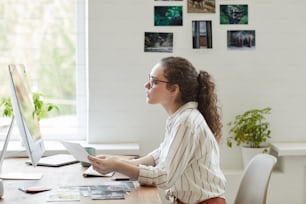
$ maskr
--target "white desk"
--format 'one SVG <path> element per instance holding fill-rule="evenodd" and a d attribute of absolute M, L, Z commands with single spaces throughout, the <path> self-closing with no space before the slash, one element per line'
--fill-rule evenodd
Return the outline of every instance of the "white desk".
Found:
<path fill-rule="evenodd" d="M 128 194 L 124 200 L 91 200 L 91 198 L 81 196 L 81 201 L 57 202 L 46 202 L 50 191 L 43 192 L 35 194 L 28 194 L 18 190 L 18 187 L 25 186 L 47 186 L 55 190 L 62 186 L 66 186 L 70 185 L 74 186 L 87 185 L 99 185 L 103 183 L 103 181 L 109 181 L 113 178 L 105 177 L 83 177 L 82 173 L 86 168 L 82 167 L 79 163 L 74 164 L 57 168 L 49 167 L 33 167 L 25 164 L 26 159 L 22 158 L 16 158 L 12 159 L 5 159 L 3 165 L 3 172 L 15 171 L 30 172 L 39 172 L 43 174 L 43 177 L 39 180 L 4 180 L 4 195 L 0 202 L 0 204 L 46 204 L 44 203 L 53 204 L 63 204 L 67 203 L 72 204 L 85 204 L 89 203 L 93 204 L 97 203 L 122 204 L 162 204 L 157 188 L 153 187 L 140 187 Z M 121 176 L 116 174 L 113 176 Z"/>

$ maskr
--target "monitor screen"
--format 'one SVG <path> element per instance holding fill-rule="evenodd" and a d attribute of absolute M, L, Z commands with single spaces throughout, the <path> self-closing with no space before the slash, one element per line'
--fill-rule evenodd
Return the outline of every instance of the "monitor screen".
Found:
<path fill-rule="evenodd" d="M 20 64 L 21 65 L 9 65 L 9 73 L 12 103 L 14 114 L 19 131 L 24 147 L 25 147 L 34 167 L 42 156 L 45 150 L 38 119 L 34 111 L 34 107 L 31 90 L 27 76 L 25 66 Z"/>

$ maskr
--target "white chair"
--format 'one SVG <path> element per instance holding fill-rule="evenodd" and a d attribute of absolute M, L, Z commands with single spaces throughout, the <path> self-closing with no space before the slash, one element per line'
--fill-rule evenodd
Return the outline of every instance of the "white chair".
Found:
<path fill-rule="evenodd" d="M 267 193 L 272 170 L 275 165 L 277 160 L 274 156 L 267 154 L 259 154 L 254 156 L 247 165 L 243 172 L 238 190 L 235 200 L 234 204 L 266 204 Z"/>

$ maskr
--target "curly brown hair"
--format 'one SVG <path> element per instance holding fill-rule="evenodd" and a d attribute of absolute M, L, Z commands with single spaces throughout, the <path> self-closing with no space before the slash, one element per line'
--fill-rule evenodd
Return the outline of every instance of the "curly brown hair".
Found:
<path fill-rule="evenodd" d="M 180 89 L 180 99 L 183 104 L 192 101 L 198 101 L 198 109 L 201 113 L 205 119 L 208 125 L 214 134 L 217 141 L 219 141 L 222 135 L 221 131 L 222 127 L 221 118 L 219 112 L 219 108 L 217 105 L 217 96 L 215 92 L 215 84 L 211 76 L 205 71 L 201 71 L 198 73 L 194 67 L 187 59 L 180 57 L 167 57 L 162 59 L 160 63 L 164 66 L 164 74 L 165 78 L 169 81 L 168 86 L 171 86 L 171 84 L 178 84 Z"/>

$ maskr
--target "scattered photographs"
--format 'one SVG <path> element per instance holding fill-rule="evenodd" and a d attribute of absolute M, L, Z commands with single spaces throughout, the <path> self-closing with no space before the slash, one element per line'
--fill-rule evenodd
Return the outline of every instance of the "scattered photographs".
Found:
<path fill-rule="evenodd" d="M 220 24 L 248 24 L 248 5 L 220 5 Z"/>
<path fill-rule="evenodd" d="M 255 30 L 229 30 L 231 31 L 227 31 L 227 47 L 230 49 L 254 49 L 255 47 Z"/>
<path fill-rule="evenodd" d="M 66 187 L 60 187 L 60 188 L 50 192 L 47 199 L 47 202 L 61 202 L 76 201 L 80 201 L 80 193 L 78 187 L 68 186 L 64 186 Z"/>
<path fill-rule="evenodd" d="M 145 32 L 144 41 L 144 51 L 147 52 L 166 52 L 170 53 L 173 52 L 173 33 L 169 33 L 153 32 Z"/>
<path fill-rule="evenodd" d="M 208 48 L 212 48 L 212 22 L 210 21 L 192 21 L 192 33 L 193 49 Z"/>
<path fill-rule="evenodd" d="M 154 9 L 154 25 L 157 26 L 182 26 L 183 24 L 183 17 L 182 6 L 155 6 Z"/>
<path fill-rule="evenodd" d="M 187 12 L 190 13 L 215 13 L 215 0 L 187 0 Z"/>
<path fill-rule="evenodd" d="M 88 186 L 87 190 L 83 187 L 82 191 L 82 195 L 92 196 L 91 197 L 92 200 L 107 200 L 124 199 L 126 194 L 131 191 L 135 189 L 135 186 L 133 182 L 129 181 L 127 182 L 107 182 L 102 185 L 92 186 Z"/>
<path fill-rule="evenodd" d="M 138 186 L 138 184 L 131 181 L 108 181 L 110 182 L 105 182 L 101 185 L 78 186 L 63 186 L 49 193 L 48 202 L 79 201 L 81 196 L 90 198 L 93 200 L 110 200 L 125 199 L 125 195 L 129 192 L 135 190 Z"/>

